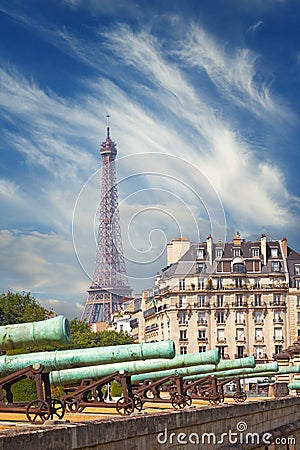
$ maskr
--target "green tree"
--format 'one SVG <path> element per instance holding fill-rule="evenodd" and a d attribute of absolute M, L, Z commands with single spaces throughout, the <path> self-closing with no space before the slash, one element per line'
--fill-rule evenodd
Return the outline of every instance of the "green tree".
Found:
<path fill-rule="evenodd" d="M 11 291 L 7 291 L 7 293 L 0 294 L 0 326 L 4 325 L 13 324 L 43 320 L 47 319 L 55 315 L 53 311 L 50 311 L 41 306 L 33 296 L 29 293 L 12 293 Z"/>

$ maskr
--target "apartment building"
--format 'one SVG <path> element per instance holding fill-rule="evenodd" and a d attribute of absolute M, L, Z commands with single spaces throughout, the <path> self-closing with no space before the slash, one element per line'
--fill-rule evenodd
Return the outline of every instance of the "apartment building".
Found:
<path fill-rule="evenodd" d="M 279 240 L 268 240 L 264 234 L 259 240 L 252 242 L 243 240 L 238 232 L 231 242 L 214 242 L 210 235 L 205 242 L 192 245 L 188 239 L 174 239 L 167 246 L 167 266 L 158 274 L 153 288 L 142 293 L 134 302 L 134 311 L 130 322 L 134 338 L 140 342 L 152 342 L 170 338 L 175 341 L 177 353 L 181 354 L 206 351 L 218 347 L 221 358 L 231 359 L 254 355 L 258 362 L 266 362 L 296 341 L 300 335 L 300 255 L 288 246 L 286 238 Z"/>

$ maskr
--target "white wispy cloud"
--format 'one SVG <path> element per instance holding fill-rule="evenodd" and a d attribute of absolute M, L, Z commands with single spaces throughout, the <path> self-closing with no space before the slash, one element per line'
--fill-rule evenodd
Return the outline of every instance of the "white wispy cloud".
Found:
<path fill-rule="evenodd" d="M 252 25 L 248 28 L 247 32 L 256 31 L 257 29 L 262 27 L 263 25 L 263 20 L 262 22 L 261 20 L 257 22 Z"/>

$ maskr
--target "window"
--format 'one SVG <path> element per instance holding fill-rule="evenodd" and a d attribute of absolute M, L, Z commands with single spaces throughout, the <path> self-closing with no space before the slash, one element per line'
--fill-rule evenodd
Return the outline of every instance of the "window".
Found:
<path fill-rule="evenodd" d="M 255 257 L 259 256 L 260 254 L 259 248 L 252 248 L 252 256 Z"/>
<path fill-rule="evenodd" d="M 256 328 L 255 331 L 255 340 L 258 341 L 263 341 L 263 329 L 261 328 Z"/>
<path fill-rule="evenodd" d="M 236 331 L 236 339 L 239 340 L 244 340 L 245 336 L 244 329 L 242 328 L 237 328 Z"/>
<path fill-rule="evenodd" d="M 182 311 L 181 310 L 178 314 L 179 325 L 180 324 L 186 324 L 187 322 L 186 317 L 186 313 Z"/>
<path fill-rule="evenodd" d="M 278 261 L 273 261 L 271 264 L 271 271 L 274 272 L 279 272 L 280 270 L 280 262 Z"/>
<path fill-rule="evenodd" d="M 187 297 L 184 295 L 179 295 L 179 307 L 186 307 L 187 301 Z"/>
<path fill-rule="evenodd" d="M 224 342 L 225 340 L 225 330 L 223 329 L 218 329 L 217 332 L 217 338 L 218 342 Z"/>
<path fill-rule="evenodd" d="M 245 273 L 245 265 L 242 263 L 234 263 L 233 266 L 233 272 L 236 273 Z"/>
<path fill-rule="evenodd" d="M 197 259 L 203 259 L 204 257 L 204 249 L 202 248 L 198 248 L 197 251 Z"/>
<path fill-rule="evenodd" d="M 271 257 L 274 258 L 278 258 L 278 248 L 271 248 Z"/>
<path fill-rule="evenodd" d="M 183 340 L 187 340 L 187 330 L 180 330 L 180 338 L 178 339 Z"/>
<path fill-rule="evenodd" d="M 220 346 L 218 347 L 219 355 L 220 359 L 224 359 L 225 355 L 225 346 Z"/>
<path fill-rule="evenodd" d="M 260 278 L 255 278 L 254 282 L 254 286 L 256 289 L 260 289 L 261 285 L 261 281 Z"/>
<path fill-rule="evenodd" d="M 199 346 L 199 353 L 203 353 L 206 352 L 206 346 Z"/>
<path fill-rule="evenodd" d="M 297 312 L 297 324 L 300 325 L 300 312 Z"/>
<path fill-rule="evenodd" d="M 235 281 L 235 287 L 237 288 L 241 288 L 242 286 L 242 278 L 236 278 Z"/>
<path fill-rule="evenodd" d="M 205 307 L 205 295 L 198 295 L 197 300 L 198 300 L 197 303 L 198 307 Z"/>
<path fill-rule="evenodd" d="M 256 346 L 256 353 L 255 351 L 256 355 L 256 359 L 262 359 L 264 356 L 263 351 L 263 347 L 261 346 Z"/>
<path fill-rule="evenodd" d="M 277 311 L 279 310 L 275 311 L 274 312 L 274 322 L 283 322 L 283 319 L 281 317 L 281 311 Z"/>
<path fill-rule="evenodd" d="M 201 339 L 201 340 L 206 338 L 206 330 L 198 330 L 198 338 Z"/>
<path fill-rule="evenodd" d="M 300 275 L 300 264 L 295 264 L 295 275 Z"/>
<path fill-rule="evenodd" d="M 124 330 L 124 325 L 122 324 L 120 324 L 120 332 L 123 332 Z"/>
<path fill-rule="evenodd" d="M 300 307 L 300 296 L 297 296 L 297 307 Z"/>
<path fill-rule="evenodd" d="M 217 289 L 219 289 L 219 290 L 223 288 L 222 284 L 222 280 L 223 279 L 219 278 L 217 280 Z"/>
<path fill-rule="evenodd" d="M 185 290 L 185 279 L 180 279 L 179 282 L 179 290 Z"/>
<path fill-rule="evenodd" d="M 275 340 L 281 340 L 283 336 L 282 335 L 282 328 L 274 328 L 274 336 Z"/>
<path fill-rule="evenodd" d="M 254 305 L 257 306 L 261 306 L 262 302 L 261 301 L 261 294 L 255 294 L 254 299 Z"/>
<path fill-rule="evenodd" d="M 197 273 L 201 273 L 205 271 L 205 263 L 201 262 L 202 263 L 197 263 L 196 267 Z"/>
<path fill-rule="evenodd" d="M 238 257 L 241 256 L 241 249 L 239 248 L 234 248 L 233 251 L 233 255 L 234 257 Z"/>
<path fill-rule="evenodd" d="M 187 354 L 187 347 L 185 346 L 181 346 L 180 349 L 180 354 L 182 355 Z"/>
<path fill-rule="evenodd" d="M 239 324 L 243 324 L 244 322 L 244 313 L 239 311 L 237 311 L 236 314 L 236 323 Z"/>
<path fill-rule="evenodd" d="M 217 248 L 216 251 L 216 256 L 217 258 L 221 258 L 223 255 L 223 249 L 221 248 Z"/>
<path fill-rule="evenodd" d="M 243 306 L 243 295 L 239 294 L 237 295 L 236 296 L 235 306 Z"/>
<path fill-rule="evenodd" d="M 244 346 L 237 346 L 237 358 L 243 358 L 244 356 Z"/>
<path fill-rule="evenodd" d="M 300 289 L 300 280 L 298 279 L 296 279 L 295 282 L 295 287 L 298 289 Z"/>
<path fill-rule="evenodd" d="M 206 322 L 205 316 L 205 312 L 198 312 L 198 324 L 205 324 Z"/>
<path fill-rule="evenodd" d="M 263 319 L 262 312 L 260 311 L 255 311 L 254 314 L 254 322 L 257 324 L 263 323 Z"/>
<path fill-rule="evenodd" d="M 223 295 L 217 295 L 217 307 L 223 307 Z"/>
<path fill-rule="evenodd" d="M 218 323 L 223 323 L 225 322 L 224 317 L 224 312 L 220 311 L 218 311 L 216 316 L 217 322 Z"/>
<path fill-rule="evenodd" d="M 198 278 L 198 290 L 203 290 L 205 288 L 205 284 L 204 279 L 200 278 Z"/>
<path fill-rule="evenodd" d="M 283 346 L 281 345 L 275 345 L 275 354 L 278 354 L 282 352 Z"/>
<path fill-rule="evenodd" d="M 280 306 L 281 296 L 280 294 L 274 294 L 273 297 L 273 306 Z"/>

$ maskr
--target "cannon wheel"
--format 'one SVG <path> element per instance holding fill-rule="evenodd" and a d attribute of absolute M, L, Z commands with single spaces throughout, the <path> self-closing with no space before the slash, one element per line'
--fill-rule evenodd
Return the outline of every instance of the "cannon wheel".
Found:
<path fill-rule="evenodd" d="M 116 409 L 119 414 L 124 415 L 129 415 L 134 411 L 135 403 L 134 405 L 134 400 L 128 397 L 122 397 L 117 401 L 116 405 Z"/>
<path fill-rule="evenodd" d="M 51 402 L 51 418 L 52 420 L 54 415 L 55 416 L 59 419 L 61 419 L 64 417 L 65 411 L 65 407 L 62 401 L 61 401 L 57 399 L 52 399 Z"/>
<path fill-rule="evenodd" d="M 141 411 L 143 408 L 143 403 L 139 396 L 135 395 L 133 397 L 134 404 L 134 408 L 138 410 L 139 411 Z"/>
<path fill-rule="evenodd" d="M 187 406 L 191 406 L 192 404 L 192 400 L 191 396 L 187 395 L 185 395 L 185 399 L 186 403 Z"/>
<path fill-rule="evenodd" d="M 69 412 L 78 412 L 79 408 L 80 408 L 80 404 L 79 400 L 74 397 L 70 396 L 65 398 L 64 403 Z"/>
<path fill-rule="evenodd" d="M 233 397 L 236 402 L 242 402 L 246 401 L 247 397 L 247 394 L 246 393 L 242 391 L 243 392 L 235 392 L 234 396 Z"/>
<path fill-rule="evenodd" d="M 209 393 L 208 399 L 210 403 L 210 404 L 214 405 L 218 405 L 221 401 L 221 396 L 218 394 L 213 393 Z"/>
<path fill-rule="evenodd" d="M 51 414 L 51 409 L 48 403 L 42 400 L 36 400 L 29 402 L 26 408 L 26 414 L 27 418 L 31 423 L 36 424 L 41 424 L 43 423 L 50 418 Z"/>
<path fill-rule="evenodd" d="M 187 404 L 186 400 L 186 396 L 176 393 L 172 395 L 171 400 L 172 406 L 175 408 L 180 408 L 180 409 L 184 408 Z"/>

